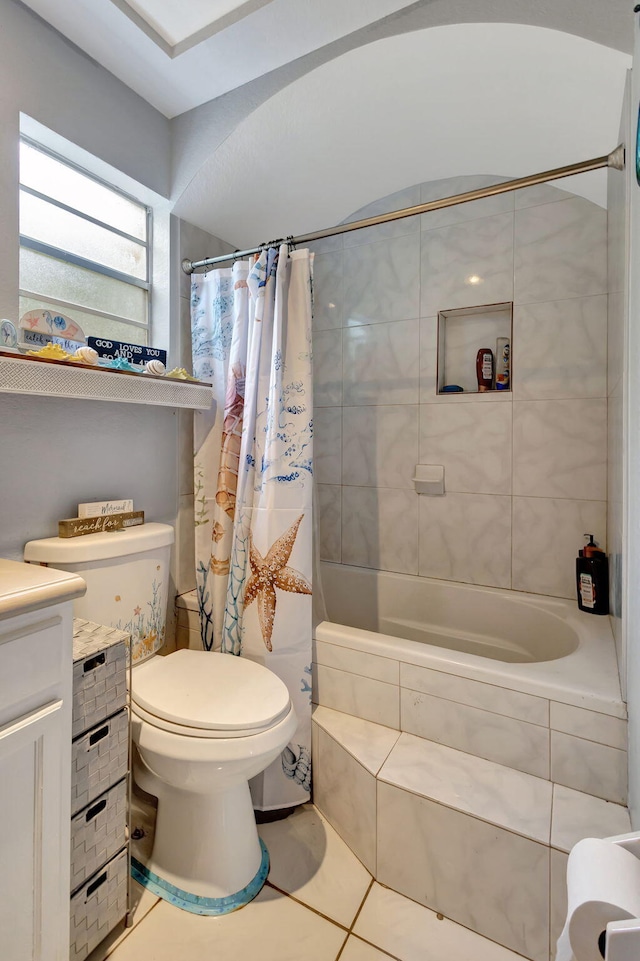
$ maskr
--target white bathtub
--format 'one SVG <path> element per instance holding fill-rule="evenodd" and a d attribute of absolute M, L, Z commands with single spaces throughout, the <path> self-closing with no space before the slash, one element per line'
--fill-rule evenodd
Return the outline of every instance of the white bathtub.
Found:
<path fill-rule="evenodd" d="M 322 584 L 329 618 L 315 626 L 316 641 L 480 681 L 621 718 L 627 717 L 621 696 L 616 654 L 608 617 L 580 613 L 575 601 L 333 564 L 322 563 Z"/>

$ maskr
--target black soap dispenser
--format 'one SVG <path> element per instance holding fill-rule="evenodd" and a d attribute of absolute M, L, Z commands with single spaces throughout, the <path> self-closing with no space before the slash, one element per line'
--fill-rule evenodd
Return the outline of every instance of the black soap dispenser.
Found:
<path fill-rule="evenodd" d="M 589 543 L 579 551 L 579 555 L 576 560 L 576 574 L 578 606 L 581 610 L 592 614 L 605 615 L 609 613 L 608 561 L 606 553 L 596 545 L 592 534 L 585 534 L 589 539 Z"/>

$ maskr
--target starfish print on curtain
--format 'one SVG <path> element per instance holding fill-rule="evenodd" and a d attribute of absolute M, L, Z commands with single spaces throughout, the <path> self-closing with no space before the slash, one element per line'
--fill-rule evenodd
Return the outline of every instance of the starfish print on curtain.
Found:
<path fill-rule="evenodd" d="M 302 514 L 292 526 L 275 541 L 264 558 L 256 548 L 250 533 L 250 564 L 252 573 L 246 589 L 244 604 L 246 608 L 254 599 L 258 599 L 258 613 L 262 637 L 268 651 L 272 650 L 272 635 L 276 612 L 276 597 L 275 588 L 293 593 L 312 595 L 312 588 L 302 574 L 292 568 L 286 566 L 292 551 L 297 533 L 304 514 Z"/>

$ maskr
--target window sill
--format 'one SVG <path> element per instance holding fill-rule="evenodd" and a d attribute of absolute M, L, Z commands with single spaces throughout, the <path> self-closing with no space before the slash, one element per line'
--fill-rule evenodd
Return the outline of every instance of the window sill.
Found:
<path fill-rule="evenodd" d="M 100 368 L 63 361 L 48 360 L 0 351 L 0 392 L 47 396 L 56 396 L 72 399 L 109 401 L 123 403 L 167 406 L 176 408 L 209 409 L 212 401 L 212 392 L 210 384 Z"/>

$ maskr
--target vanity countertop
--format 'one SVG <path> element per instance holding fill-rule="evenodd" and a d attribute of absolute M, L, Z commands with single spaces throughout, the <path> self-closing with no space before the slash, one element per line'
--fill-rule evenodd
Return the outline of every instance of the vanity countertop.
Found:
<path fill-rule="evenodd" d="M 86 585 L 83 579 L 75 574 L 37 565 L 0 558 L 0 619 L 38 609 L 81 596 L 86 592 Z"/>

